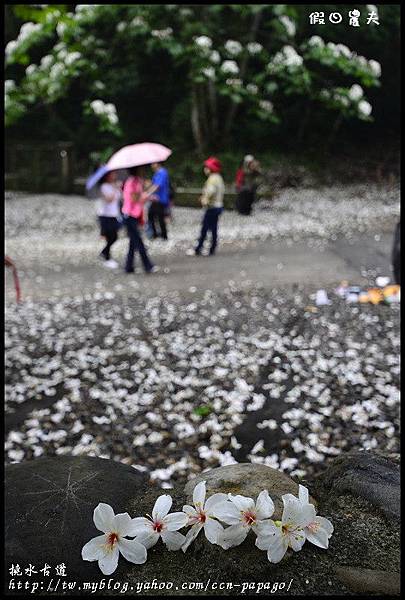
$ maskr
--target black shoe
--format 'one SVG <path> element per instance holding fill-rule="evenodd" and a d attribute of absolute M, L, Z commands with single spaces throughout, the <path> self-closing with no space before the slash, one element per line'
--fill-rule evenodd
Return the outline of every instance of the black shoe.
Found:
<path fill-rule="evenodd" d="M 216 251 L 214 250 L 210 250 L 209 252 L 209 256 L 211 256 L 215 255 Z"/>
<path fill-rule="evenodd" d="M 133 273 L 136 271 L 132 268 L 133 269 L 125 269 L 125 273 L 129 273 L 127 274 Z"/>
<path fill-rule="evenodd" d="M 199 249 L 195 249 L 194 252 L 196 256 L 200 256 L 201 254 L 201 250 Z"/>

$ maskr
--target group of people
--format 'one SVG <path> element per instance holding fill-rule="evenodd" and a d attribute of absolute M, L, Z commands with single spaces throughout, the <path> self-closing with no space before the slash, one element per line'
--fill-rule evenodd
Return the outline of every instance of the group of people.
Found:
<path fill-rule="evenodd" d="M 139 252 L 145 272 L 150 273 L 154 271 L 154 266 L 149 257 L 142 238 L 141 229 L 147 221 L 151 237 L 156 238 L 160 236 L 163 240 L 168 240 L 166 219 L 170 212 L 170 184 L 167 170 L 160 163 L 153 163 L 151 167 L 153 172 L 152 180 L 146 180 L 144 167 L 136 167 L 129 169 L 129 176 L 123 184 L 118 180 L 116 171 L 107 172 L 100 181 L 100 196 L 97 210 L 100 226 L 101 236 L 105 238 L 107 243 L 99 255 L 105 260 L 105 265 L 110 268 L 118 268 L 118 263 L 111 258 L 111 248 L 118 238 L 118 231 L 124 225 L 128 231 L 129 245 L 125 267 L 126 273 L 133 273 L 135 251 Z"/>
<path fill-rule="evenodd" d="M 113 171 L 106 173 L 99 183 L 100 196 L 97 209 L 99 219 L 101 236 L 105 238 L 106 244 L 100 254 L 107 267 L 115 269 L 120 265 L 111 258 L 111 248 L 118 238 L 118 230 L 125 225 L 128 234 L 129 244 L 125 266 L 126 273 L 133 273 L 135 252 L 139 253 L 145 272 L 150 273 L 156 270 L 143 243 L 142 230 L 146 224 L 146 233 L 153 238 L 161 237 L 164 241 L 168 239 L 167 220 L 171 213 L 172 188 L 167 170 L 161 163 L 152 163 L 151 167 L 153 174 L 151 179 L 146 178 L 145 167 L 134 167 L 128 170 L 130 174 L 124 183 L 118 180 L 117 173 Z M 211 156 L 204 163 L 203 168 L 207 178 L 200 199 L 201 205 L 205 210 L 201 225 L 201 231 L 193 253 L 201 256 L 204 243 L 209 233 L 211 238 L 209 253 L 210 257 L 215 254 L 218 242 L 218 223 L 224 207 L 225 184 L 222 175 L 222 164 L 218 158 Z M 237 193 L 236 208 L 240 214 L 250 215 L 261 172 L 259 164 L 252 155 L 246 155 L 236 175 L 236 185 Z"/>

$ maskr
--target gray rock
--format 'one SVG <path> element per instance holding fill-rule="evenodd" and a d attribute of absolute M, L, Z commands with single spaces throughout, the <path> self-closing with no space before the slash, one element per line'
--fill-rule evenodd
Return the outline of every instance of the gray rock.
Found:
<path fill-rule="evenodd" d="M 375 593 L 387 595 L 400 595 L 400 573 L 366 569 L 356 569 L 348 567 L 338 567 L 335 571 L 338 578 L 351 590 L 355 592 L 366 593 Z"/>
<path fill-rule="evenodd" d="M 351 494 L 365 499 L 385 514 L 389 518 L 400 519 L 400 465 L 395 461 L 373 452 L 352 452 L 336 458 L 326 472 L 317 477 L 317 486 L 328 492 L 332 491 L 336 494 Z"/>
<path fill-rule="evenodd" d="M 217 468 L 201 474 L 187 483 L 183 491 L 187 497 L 187 502 L 191 502 L 194 488 L 199 482 L 205 480 L 207 487 L 207 495 L 219 492 L 245 495 L 256 499 L 259 493 L 263 490 L 267 490 L 275 505 L 274 519 L 281 519 L 283 507 L 282 498 L 282 494 L 291 493 L 298 496 L 298 484 L 293 481 L 289 476 L 277 470 L 264 465 L 256 465 L 249 463 L 241 463 Z M 311 497 L 311 501 L 316 505 L 315 499 Z"/>
<path fill-rule="evenodd" d="M 127 512 L 129 501 L 136 497 L 144 497 L 148 479 L 133 468 L 108 460 L 85 457 L 54 457 L 6 466 L 5 549 L 7 574 L 11 564 L 19 564 L 23 569 L 31 564 L 40 570 L 46 563 L 51 566 L 55 575 L 54 567 L 64 562 L 69 580 L 94 580 L 102 578 L 97 563 L 84 562 L 81 557 L 81 549 L 86 542 L 100 534 L 93 524 L 93 511 L 99 502 L 109 503 L 117 513 Z M 29 579 L 34 582 L 35 577 Z"/>
<path fill-rule="evenodd" d="M 109 503 L 116 512 L 128 512 L 133 517 L 150 513 L 158 496 L 166 492 L 147 483 L 143 475 L 132 468 L 112 461 L 92 458 L 56 457 L 6 467 L 6 564 L 7 582 L 11 579 L 8 570 L 11 564 L 19 564 L 24 568 L 31 564 L 38 569 L 47 563 L 53 567 L 62 562 L 66 564 L 67 581 L 78 583 L 73 595 L 87 595 L 82 582 L 125 582 L 128 586 L 126 595 L 233 595 L 242 591 L 247 584 L 257 586 L 244 589 L 245 593 L 254 594 L 260 584 L 267 584 L 260 593 L 285 594 L 288 587 L 290 595 L 348 595 L 367 578 L 367 569 L 374 574 L 373 590 L 378 582 L 377 571 L 383 571 L 395 583 L 399 569 L 399 527 L 373 509 L 367 501 L 359 497 L 320 488 L 318 513 L 332 520 L 335 528 L 328 551 L 306 543 L 301 552 L 289 552 L 289 558 L 276 565 L 269 563 L 266 554 L 255 546 L 252 531 L 241 546 L 225 551 L 209 543 L 201 532 L 186 553 L 167 551 L 161 541 L 148 551 L 148 561 L 143 565 L 134 565 L 121 557 L 116 572 L 109 578 L 102 575 L 96 563 L 81 560 L 81 548 L 88 541 L 99 534 L 93 523 L 93 509 L 100 501 Z M 197 481 L 205 478 L 209 494 L 216 491 L 248 494 L 254 497 L 264 488 L 275 498 L 287 492 L 297 493 L 297 486 L 289 477 L 262 465 L 241 464 L 212 470 L 189 482 L 186 487 L 189 498 Z M 172 511 L 180 510 L 187 499 L 183 485 L 179 485 L 169 492 L 173 498 Z M 122 595 L 123 591 L 105 588 L 95 595 Z M 223 590 L 211 587 L 219 583 L 231 585 Z M 48 583 L 51 577 L 56 578 L 54 573 L 49 578 L 36 576 L 37 580 Z M 284 589 L 274 590 L 276 582 L 284 582 Z M 167 582 L 171 587 L 159 588 L 155 586 Z"/>

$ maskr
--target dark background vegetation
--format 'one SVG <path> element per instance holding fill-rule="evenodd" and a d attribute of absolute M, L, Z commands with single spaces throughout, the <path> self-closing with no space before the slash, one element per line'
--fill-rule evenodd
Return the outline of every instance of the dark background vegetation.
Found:
<path fill-rule="evenodd" d="M 300 5 L 297 27 L 297 42 L 312 35 L 321 35 L 325 41 L 345 44 L 358 53 L 381 63 L 382 70 L 381 87 L 367 90 L 367 96 L 373 107 L 373 123 L 353 119 L 342 123 L 332 136 L 330 113 L 321 110 L 312 112 L 304 129 L 302 123 L 304 98 L 291 99 L 281 110 L 280 124 L 266 123 L 248 116 L 241 108 L 226 146 L 220 144 L 213 149 L 225 162 L 228 179 L 232 179 L 234 170 L 244 153 L 254 153 L 268 166 L 286 166 L 291 169 L 300 164 L 318 177 L 337 177 L 344 180 L 396 177 L 399 172 L 400 72 L 400 4 L 378 5 L 380 25 L 355 28 L 344 24 L 309 25 L 308 14 L 314 10 L 348 12 L 354 5 Z M 107 76 L 109 89 L 115 98 L 123 134 L 120 140 L 112 140 L 108 134 L 95 134 L 92 126 L 81 118 L 81 104 L 85 97 L 85 87 L 79 79 L 74 82 L 68 97 L 52 105 L 39 106 L 6 130 L 7 143 L 45 143 L 50 145 L 60 141 L 73 142 L 76 156 L 76 168 L 79 174 L 87 174 L 93 166 L 98 151 L 144 140 L 160 141 L 176 150 L 169 166 L 175 171 L 181 183 L 198 181 L 200 174 L 200 158 L 195 151 L 189 120 L 189 92 L 187 80 L 180 67 L 173 68 L 168 55 L 162 51 L 159 57 L 149 55 L 140 47 L 136 54 L 136 64 L 114 64 Z M 23 21 L 16 13 L 14 5 L 5 5 L 5 44 L 16 37 Z M 23 67 L 16 65 L 9 68 L 9 77 L 17 79 Z M 123 72 L 128 83 L 122 88 Z"/>

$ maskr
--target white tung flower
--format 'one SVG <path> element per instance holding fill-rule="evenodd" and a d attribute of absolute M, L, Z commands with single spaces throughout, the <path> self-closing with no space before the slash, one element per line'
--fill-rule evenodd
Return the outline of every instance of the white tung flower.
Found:
<path fill-rule="evenodd" d="M 267 100 L 261 100 L 259 103 L 260 108 L 265 111 L 268 112 L 272 112 L 273 110 L 273 103 Z M 254 453 L 253 451 L 252 449 L 252 453 Z"/>
<path fill-rule="evenodd" d="M 225 49 L 229 54 L 233 56 L 237 56 L 241 53 L 242 49 L 242 45 L 238 41 L 232 40 L 228 40 L 225 44 Z"/>
<path fill-rule="evenodd" d="M 254 95 L 257 95 L 258 91 L 258 86 L 255 84 L 250 83 L 248 84 L 247 84 L 246 88 L 248 92 Z"/>
<path fill-rule="evenodd" d="M 16 85 L 14 80 L 6 80 L 4 84 L 6 94 L 16 89 Z"/>
<path fill-rule="evenodd" d="M 230 78 L 226 79 L 226 84 L 231 87 L 241 87 L 242 83 L 242 80 L 237 78 Z"/>
<path fill-rule="evenodd" d="M 221 59 L 220 55 L 218 51 L 214 50 L 215 51 L 212 51 L 209 57 L 210 61 L 215 64 L 219 64 L 221 60 Z"/>
<path fill-rule="evenodd" d="M 168 550 L 178 550 L 182 547 L 186 540 L 185 536 L 179 533 L 178 530 L 185 526 L 188 521 L 188 515 L 183 512 L 177 512 L 168 514 L 172 504 L 172 499 L 170 495 L 162 495 L 156 501 L 152 512 L 152 516 L 147 515 L 148 518 L 144 517 L 138 517 L 132 520 L 132 523 L 135 531 L 136 539 L 148 549 L 155 545 L 161 537 Z"/>
<path fill-rule="evenodd" d="M 361 100 L 358 105 L 358 109 L 360 114 L 367 117 L 371 114 L 372 110 L 372 106 L 369 102 L 365 100 Z"/>
<path fill-rule="evenodd" d="M 375 14 L 378 19 L 378 11 L 377 6 L 373 5 L 366 5 L 366 7 L 369 13 L 375 13 Z"/>
<path fill-rule="evenodd" d="M 203 35 L 195 38 L 194 41 L 196 45 L 204 49 L 210 49 L 212 46 L 212 40 L 207 36 Z"/>
<path fill-rule="evenodd" d="M 99 114 L 104 114 L 105 109 L 105 105 L 103 101 L 101 100 L 95 100 L 90 103 L 90 106 L 94 112 L 94 113 Z"/>
<path fill-rule="evenodd" d="M 368 63 L 370 68 L 372 72 L 376 77 L 380 77 L 381 73 L 381 66 L 379 62 L 375 60 L 371 59 Z"/>
<path fill-rule="evenodd" d="M 184 553 L 190 545 L 196 538 L 201 530 L 203 529 L 207 540 L 213 544 L 218 544 L 218 538 L 224 531 L 223 527 L 215 518 L 213 512 L 215 505 L 219 503 L 227 500 L 227 494 L 219 493 L 213 495 L 206 500 L 206 482 L 204 480 L 195 486 L 193 493 L 193 502 L 194 506 L 186 505 L 183 506 L 183 511 L 188 517 L 188 523 L 191 527 L 186 536 L 184 545 L 181 547 Z"/>
<path fill-rule="evenodd" d="M 61 37 L 63 36 L 65 31 L 66 31 L 66 24 L 62 22 L 61 22 L 57 24 L 56 29 L 58 36 Z"/>
<path fill-rule="evenodd" d="M 215 505 L 213 510 L 214 516 L 221 521 L 230 525 L 218 539 L 218 544 L 225 549 L 241 544 L 245 539 L 251 528 L 256 534 L 259 530 L 259 526 L 266 522 L 268 522 L 274 511 L 274 504 L 267 491 L 265 490 L 259 494 L 256 502 L 251 498 L 245 497 L 241 495 L 228 494 L 228 500 Z"/>
<path fill-rule="evenodd" d="M 286 30 L 288 35 L 291 37 L 295 35 L 296 31 L 296 27 L 294 22 L 287 16 L 283 15 L 279 17 L 279 20 L 282 24 Z"/>
<path fill-rule="evenodd" d="M 202 69 L 202 74 L 209 79 L 214 80 L 215 80 L 215 69 L 212 67 L 207 67 Z"/>
<path fill-rule="evenodd" d="M 316 514 L 314 506 L 311 504 L 303 505 L 300 500 L 291 494 L 284 494 L 282 498 L 284 506 L 281 522 L 277 521 L 272 521 L 260 524 L 258 528 L 258 536 L 256 540 L 256 546 L 262 550 L 266 550 L 269 561 L 273 563 L 277 563 L 281 561 L 290 546 L 294 551 L 300 551 L 305 542 L 306 538 L 305 528 L 314 521 Z"/>
<path fill-rule="evenodd" d="M 127 540 L 126 536 L 135 536 L 134 529 L 132 524 L 132 520 L 128 513 L 124 513 L 115 515 L 112 507 L 104 503 L 100 503 L 95 509 L 93 516 L 94 523 L 97 529 L 103 532 L 103 535 L 95 537 L 86 544 L 82 549 L 82 559 L 88 561 L 97 561 L 100 569 L 104 575 L 110 575 L 116 570 L 118 563 L 120 552 L 128 561 L 138 564 L 146 563 L 147 553 L 145 546 L 135 540 Z"/>
<path fill-rule="evenodd" d="M 33 64 L 30 64 L 26 69 L 26 75 L 29 76 L 33 74 L 37 69 L 37 65 Z"/>
<path fill-rule="evenodd" d="M 337 43 L 336 48 L 340 55 L 344 56 L 347 58 L 351 58 L 352 56 L 352 52 L 346 45 L 342 44 L 338 44 Z"/>
<path fill-rule="evenodd" d="M 356 101 L 361 99 L 363 95 L 363 90 L 361 86 L 357 84 L 353 84 L 349 90 L 349 96 L 351 100 Z"/>
<path fill-rule="evenodd" d="M 332 523 L 327 518 L 316 516 L 305 528 L 306 537 L 308 541 L 321 548 L 327 549 L 329 544 L 329 540 L 334 530 Z M 303 506 L 310 505 L 309 500 L 309 493 L 307 488 L 299 484 L 299 500 Z"/>
<path fill-rule="evenodd" d="M 46 69 L 52 65 L 54 59 L 53 58 L 51 55 L 44 55 L 46 56 L 42 57 L 40 62 L 41 68 Z"/>
<path fill-rule="evenodd" d="M 18 43 L 16 40 L 12 40 L 6 45 L 5 52 L 6 55 L 9 56 L 14 53 L 14 52 L 18 47 Z"/>
<path fill-rule="evenodd" d="M 71 52 L 73 53 L 68 53 L 65 58 L 65 62 L 67 65 L 71 65 L 82 57 L 80 52 Z"/>
<path fill-rule="evenodd" d="M 254 55 L 259 53 L 263 50 L 263 46 L 259 43 L 255 42 L 251 42 L 247 44 L 247 49 L 249 53 Z"/>
<path fill-rule="evenodd" d="M 146 22 L 144 18 L 140 16 L 137 16 L 132 19 L 131 24 L 132 26 L 137 27 L 143 26 L 147 23 Z"/>
<path fill-rule="evenodd" d="M 314 35 L 308 41 L 308 45 L 315 47 L 324 47 L 325 45 L 324 41 L 323 40 L 320 36 Z"/>
<path fill-rule="evenodd" d="M 231 60 L 227 60 L 223 62 L 221 66 L 221 70 L 225 73 L 235 74 L 239 73 L 239 68 L 236 62 Z"/>

